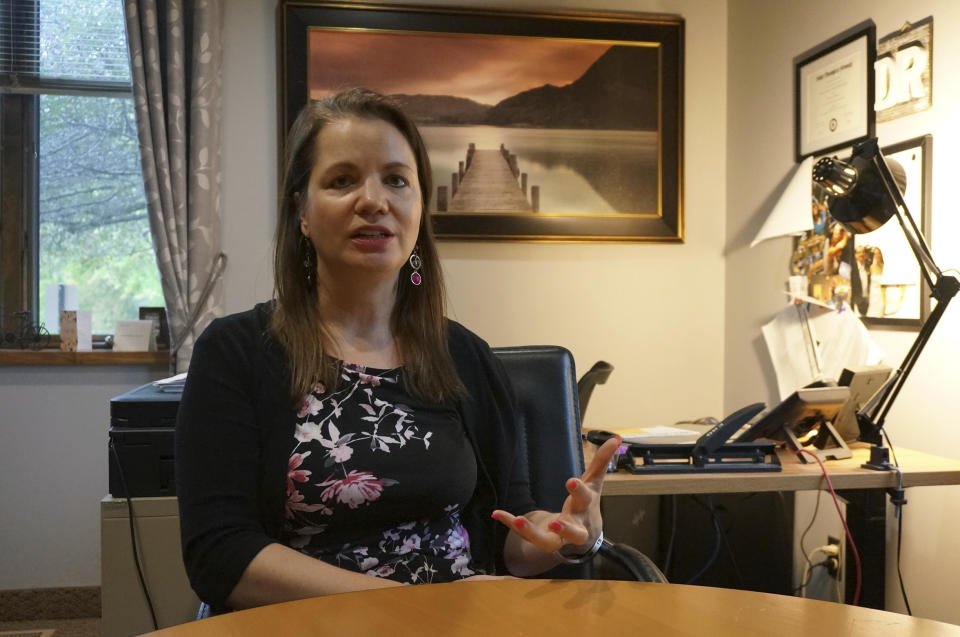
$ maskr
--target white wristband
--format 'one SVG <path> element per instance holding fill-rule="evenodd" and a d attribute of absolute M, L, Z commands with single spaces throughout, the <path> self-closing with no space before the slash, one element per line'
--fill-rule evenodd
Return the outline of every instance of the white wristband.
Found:
<path fill-rule="evenodd" d="M 579 564 L 591 560 L 596 554 L 602 546 L 604 539 L 603 531 L 601 531 L 592 547 L 587 551 L 581 555 L 577 556 L 571 556 L 565 555 L 559 550 L 553 552 L 562 562 L 569 564 Z"/>

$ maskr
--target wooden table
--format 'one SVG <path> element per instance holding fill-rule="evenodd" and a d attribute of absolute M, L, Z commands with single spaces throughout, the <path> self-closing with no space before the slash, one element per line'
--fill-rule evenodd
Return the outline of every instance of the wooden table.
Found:
<path fill-rule="evenodd" d="M 862 576 L 863 588 L 860 604 L 872 608 L 883 608 L 885 599 L 886 507 L 887 489 L 897 486 L 898 477 L 895 472 L 864 469 L 860 466 L 869 459 L 869 445 L 855 443 L 850 445 L 854 456 L 849 459 L 828 461 L 824 463 L 834 489 L 847 501 L 847 521 L 861 555 L 870 557 L 862 561 Z M 803 463 L 792 453 L 781 448 L 778 452 L 783 471 L 766 473 L 722 473 L 634 474 L 623 471 L 606 476 L 603 491 L 604 497 L 617 496 L 722 493 L 748 493 L 770 491 L 794 491 L 828 489 L 819 465 L 814 461 Z M 903 475 L 903 487 L 960 485 L 960 461 L 898 447 L 897 455 Z M 853 575 L 853 560 L 847 560 L 847 599 L 851 599 L 855 579 Z M 592 455 L 593 445 L 585 444 L 584 451 L 586 456 Z"/>
<path fill-rule="evenodd" d="M 771 636 L 782 637 L 796 636 L 893 637 L 900 635 L 931 637 L 960 636 L 959 626 L 877 610 L 772 594 L 697 586 L 606 581 L 531 580 L 491 581 L 411 586 L 336 595 L 262 607 L 193 622 L 151 633 L 159 637 L 253 636 L 272 635 L 482 636 L 517 635 L 558 637 L 627 634 L 655 635 L 659 637 L 706 635 L 713 637 Z"/>

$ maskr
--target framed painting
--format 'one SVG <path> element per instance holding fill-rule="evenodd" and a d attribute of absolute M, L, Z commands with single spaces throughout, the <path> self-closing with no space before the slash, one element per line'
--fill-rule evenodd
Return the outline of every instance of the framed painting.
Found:
<path fill-rule="evenodd" d="M 829 195 L 815 183 L 812 194 L 813 229 L 796 239 L 790 274 L 806 276 L 810 295 L 828 305 L 853 311 L 867 326 L 909 330 L 919 329 L 930 313 L 930 291 L 908 242 L 898 222 L 893 218 L 878 229 L 868 233 L 854 235 L 847 232 L 828 212 Z M 925 135 L 881 148 L 884 158 L 898 162 L 905 174 L 904 200 L 926 243 L 930 243 L 930 222 L 932 135 Z"/>
<path fill-rule="evenodd" d="M 436 235 L 442 239 L 577 242 L 682 242 L 684 238 L 682 141 L 684 21 L 677 16 L 613 13 L 503 11 L 368 3 L 282 1 L 278 8 L 279 128 L 281 142 L 303 104 L 358 85 L 394 97 L 417 122 L 430 154 L 433 186 L 428 196 Z"/>
<path fill-rule="evenodd" d="M 931 311 L 930 289 L 922 275 L 915 256 L 899 224 L 894 218 L 872 233 L 854 235 L 855 265 L 851 272 L 860 272 L 862 296 L 859 307 L 853 306 L 868 326 L 879 326 L 891 328 L 919 329 Z M 882 147 L 881 152 L 886 159 L 896 161 L 903 169 L 905 176 L 904 200 L 926 243 L 931 243 L 930 205 L 932 189 L 932 135 L 926 135 Z"/>

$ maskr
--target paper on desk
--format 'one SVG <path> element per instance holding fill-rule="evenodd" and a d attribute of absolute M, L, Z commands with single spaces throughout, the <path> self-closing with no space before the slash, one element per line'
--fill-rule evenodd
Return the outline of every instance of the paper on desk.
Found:
<path fill-rule="evenodd" d="M 187 376 L 187 372 L 183 372 L 167 378 L 156 380 L 152 384 L 160 393 L 181 394 L 184 389 Z"/>
<path fill-rule="evenodd" d="M 849 311 L 838 311 L 813 303 L 790 303 L 761 329 L 775 369 L 780 399 L 784 400 L 796 390 L 818 380 L 837 380 L 843 368 L 866 365 L 875 365 L 882 360 L 884 353 L 873 340 L 859 318 Z"/>
<path fill-rule="evenodd" d="M 169 385 L 183 385 L 185 382 L 187 376 L 187 372 L 183 372 L 167 378 L 157 380 L 152 383 L 156 386 Z"/>
<path fill-rule="evenodd" d="M 643 442 L 653 438 L 675 437 L 679 438 L 699 435 L 698 432 L 688 429 L 666 426 L 656 426 L 648 428 L 642 428 L 620 434 L 624 441 L 629 442 Z"/>
<path fill-rule="evenodd" d="M 764 240 L 785 235 L 798 235 L 813 227 L 812 207 L 811 203 L 812 189 L 812 173 L 813 157 L 808 157 L 797 167 L 786 188 L 750 245 L 752 247 Z"/>

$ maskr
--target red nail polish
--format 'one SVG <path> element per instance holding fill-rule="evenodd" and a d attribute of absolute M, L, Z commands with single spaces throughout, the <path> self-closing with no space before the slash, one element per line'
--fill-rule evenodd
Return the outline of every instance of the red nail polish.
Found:
<path fill-rule="evenodd" d="M 515 522 L 515 526 L 518 528 L 522 529 L 524 528 L 526 523 L 525 519 L 521 518 L 517 518 Z"/>
<path fill-rule="evenodd" d="M 563 528 L 563 525 L 558 521 L 552 521 L 548 526 L 549 529 L 553 531 L 558 532 Z"/>
<path fill-rule="evenodd" d="M 491 518 L 495 520 L 499 520 L 497 516 L 496 512 L 495 512 L 491 514 Z"/>
<path fill-rule="evenodd" d="M 572 490 L 576 488 L 577 484 L 576 478 L 572 478 L 566 483 L 566 487 L 568 490 Z"/>

